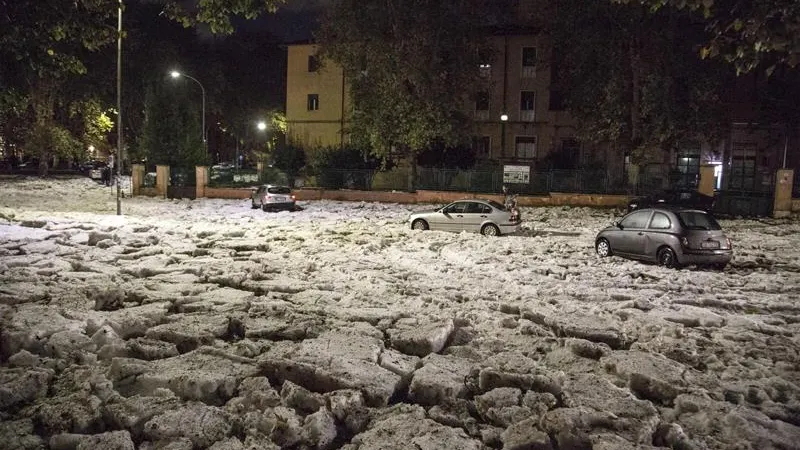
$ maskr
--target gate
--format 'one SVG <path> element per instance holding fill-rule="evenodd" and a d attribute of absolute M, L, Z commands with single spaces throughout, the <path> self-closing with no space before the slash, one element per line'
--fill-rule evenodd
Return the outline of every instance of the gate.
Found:
<path fill-rule="evenodd" d="M 718 215 L 729 216 L 760 217 L 771 216 L 773 212 L 775 179 L 773 174 L 763 170 L 758 173 L 747 176 L 741 172 L 734 170 L 729 174 L 730 178 L 726 188 L 717 192 L 715 196 L 714 213 Z"/>
<path fill-rule="evenodd" d="M 170 167 L 170 181 L 167 188 L 167 198 L 172 199 L 178 199 L 183 198 L 192 199 L 196 199 L 196 173 L 195 168 Z"/>

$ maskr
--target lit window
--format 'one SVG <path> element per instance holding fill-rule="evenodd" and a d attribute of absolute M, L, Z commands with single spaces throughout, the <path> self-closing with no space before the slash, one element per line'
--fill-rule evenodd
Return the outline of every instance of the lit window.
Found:
<path fill-rule="evenodd" d="M 531 91 L 521 91 L 520 96 L 520 120 L 523 121 L 531 122 L 535 120 L 535 92 Z"/>
<path fill-rule="evenodd" d="M 310 94 L 308 95 L 307 104 L 307 109 L 310 111 L 315 111 L 319 109 L 319 95 L 317 94 Z"/>
<path fill-rule="evenodd" d="M 537 52 L 536 47 L 524 47 L 522 50 L 522 78 L 535 78 L 536 74 Z"/>

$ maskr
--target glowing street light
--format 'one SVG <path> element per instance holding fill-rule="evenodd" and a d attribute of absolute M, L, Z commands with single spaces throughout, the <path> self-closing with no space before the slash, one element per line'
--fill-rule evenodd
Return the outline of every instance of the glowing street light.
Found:
<path fill-rule="evenodd" d="M 202 94 L 202 141 L 205 147 L 207 141 L 206 135 L 205 118 L 205 113 L 206 95 L 205 90 L 201 82 L 195 78 L 179 71 L 174 70 L 170 72 L 171 77 L 176 79 L 180 77 L 184 77 L 194 81 L 200 86 Z"/>
<path fill-rule="evenodd" d="M 266 130 L 267 126 L 265 122 L 263 121 L 259 121 L 257 124 L 257 126 L 258 130 L 262 131 Z"/>

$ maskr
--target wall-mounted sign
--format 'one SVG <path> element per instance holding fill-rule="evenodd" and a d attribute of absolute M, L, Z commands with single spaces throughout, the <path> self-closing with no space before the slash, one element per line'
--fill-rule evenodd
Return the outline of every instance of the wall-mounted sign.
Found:
<path fill-rule="evenodd" d="M 526 184 L 530 183 L 530 166 L 512 165 L 504 165 L 503 174 L 503 183 L 513 183 Z"/>

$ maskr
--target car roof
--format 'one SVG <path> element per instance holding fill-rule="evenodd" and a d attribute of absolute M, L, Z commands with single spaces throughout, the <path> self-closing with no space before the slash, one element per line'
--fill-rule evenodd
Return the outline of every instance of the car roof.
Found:
<path fill-rule="evenodd" d="M 662 205 L 644 208 L 638 209 L 631 212 L 642 211 L 652 211 L 671 212 L 675 213 L 680 212 L 697 212 L 705 214 L 709 214 L 709 213 L 700 209 L 677 205 L 664 204 Z"/>

